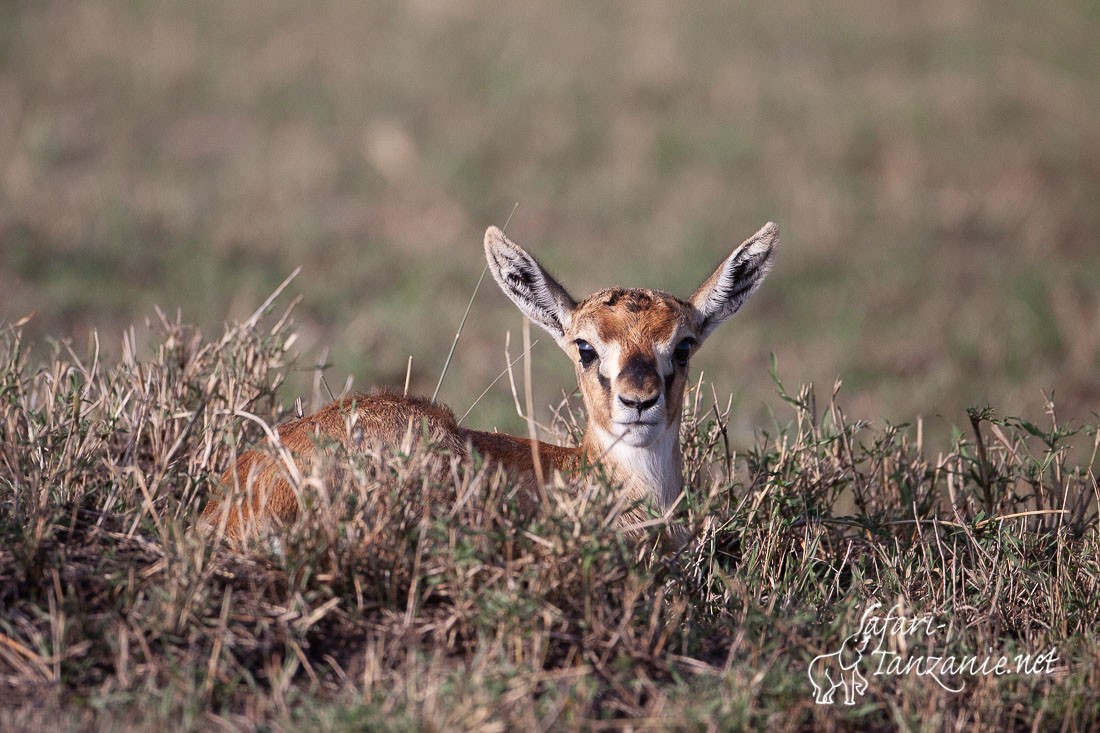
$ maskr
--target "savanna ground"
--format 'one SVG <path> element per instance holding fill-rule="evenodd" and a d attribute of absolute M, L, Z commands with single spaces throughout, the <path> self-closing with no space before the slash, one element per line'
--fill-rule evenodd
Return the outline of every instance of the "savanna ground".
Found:
<path fill-rule="evenodd" d="M 480 3 L 94 2 L 7 2 L 0 15 L 0 725 L 8 728 L 539 728 L 665 727 L 1090 729 L 1100 724 L 1096 457 L 1100 354 L 1100 10 L 1095 3 L 877 3 L 513 6 Z M 706 374 L 686 424 L 691 494 L 676 519 L 700 535 L 700 549 L 671 559 L 644 552 L 608 528 L 612 492 L 564 486 L 538 518 L 520 516 L 497 479 L 460 466 L 448 486 L 422 485 L 416 455 L 362 463 L 338 485 L 311 486 L 306 520 L 270 546 L 240 556 L 205 545 L 186 531 L 232 451 L 262 434 L 241 410 L 273 423 L 354 383 L 403 385 L 411 354 L 410 389 L 430 395 L 482 265 L 481 232 L 510 218 L 509 234 L 548 263 L 577 295 L 615 282 L 688 292 L 728 250 L 770 218 L 784 230 L 778 267 L 741 316 L 713 336 L 694 367 Z M 875 676 L 857 706 L 814 706 L 805 668 L 814 656 L 836 650 L 873 600 L 945 622 L 926 654 L 1058 653 L 1051 674 L 966 677 L 965 691 L 949 694 L 926 676 Z M 479 292 L 439 396 L 461 415 L 493 380 L 520 350 L 516 311 L 490 287 Z M 553 412 L 573 383 L 568 362 L 544 339 L 532 350 L 536 417 L 569 440 L 570 411 Z M 505 378 L 468 415 L 472 426 L 524 430 Z M 248 317 L 296 266 L 303 271 L 265 315 Z"/>

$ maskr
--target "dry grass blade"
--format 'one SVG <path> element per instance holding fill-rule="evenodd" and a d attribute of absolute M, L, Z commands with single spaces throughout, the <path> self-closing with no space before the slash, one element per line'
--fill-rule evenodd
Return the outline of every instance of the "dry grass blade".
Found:
<path fill-rule="evenodd" d="M 488 266 L 484 267 L 480 276 L 470 297 L 449 350 L 439 378 L 432 394 L 432 401 L 435 402 L 450 365 L 470 312 L 474 301 L 482 283 L 488 271 Z"/>
<path fill-rule="evenodd" d="M 49 666 L 43 658 L 20 643 L 0 633 L 0 653 L 6 662 L 11 666 L 18 676 L 27 677 L 45 682 L 51 682 L 55 679 Z"/>

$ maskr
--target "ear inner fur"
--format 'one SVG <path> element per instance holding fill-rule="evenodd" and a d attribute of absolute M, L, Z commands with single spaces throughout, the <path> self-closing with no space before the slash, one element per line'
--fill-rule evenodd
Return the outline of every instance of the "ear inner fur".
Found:
<path fill-rule="evenodd" d="M 490 270 L 501 289 L 532 321 L 545 329 L 560 340 L 569 324 L 569 315 L 575 306 L 574 300 L 535 259 L 510 240 L 497 227 L 490 227 L 485 234 L 485 251 Z"/>
<path fill-rule="evenodd" d="M 770 222 L 733 252 L 696 291 L 689 300 L 698 312 L 699 326 L 703 338 L 710 334 L 716 326 L 736 313 L 758 287 L 770 270 L 779 240 L 778 226 Z"/>

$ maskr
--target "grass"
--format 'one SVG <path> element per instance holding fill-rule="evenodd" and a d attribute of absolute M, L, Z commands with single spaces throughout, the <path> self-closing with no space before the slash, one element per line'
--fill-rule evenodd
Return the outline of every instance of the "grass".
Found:
<path fill-rule="evenodd" d="M 0 722 L 5 729 L 238 729 L 403 730 L 618 729 L 937 730 L 943 728 L 1088 730 L 1100 723 L 1100 664 L 1096 460 L 1100 437 L 1095 425 L 1066 429 L 1051 412 L 1035 423 L 974 409 L 946 452 L 926 453 L 921 426 L 872 425 L 846 417 L 838 396 L 775 386 L 785 411 L 743 447 L 729 440 L 729 411 L 704 382 L 689 395 L 684 432 L 688 497 L 672 521 L 697 535 L 697 546 L 676 556 L 659 551 L 665 521 L 630 539 L 615 529 L 615 490 L 601 481 L 556 483 L 538 512 L 526 515 L 509 496 L 508 481 L 479 466 L 455 464 L 441 477 L 429 454 L 353 456 L 339 478 L 323 470 L 303 479 L 304 512 L 299 524 L 241 554 L 211 544 L 191 531 L 202 503 L 233 451 L 261 435 L 244 411 L 273 423 L 286 416 L 284 377 L 292 367 L 290 311 L 282 306 L 206 340 L 196 329 L 159 315 L 149 326 L 147 355 L 127 349 L 116 363 L 57 342 L 50 358 L 34 363 L 18 327 L 0 333 Z M 935 637 L 920 640 L 933 655 L 1033 654 L 1057 650 L 1050 673 L 953 677 L 965 689 L 948 693 L 928 676 L 868 674 L 870 687 L 857 706 L 815 706 L 806 668 L 812 658 L 837 649 L 873 601 L 946 625 Z M 568 440 L 572 411 L 565 403 L 555 428 Z M 895 651 L 912 637 L 883 636 Z M 320 378 L 314 401 L 327 400 Z"/>
<path fill-rule="evenodd" d="M 1096 469 L 1100 352 L 1100 206 L 1100 15 L 1091 1 L 984 4 L 938 0 L 903 8 L 865 2 L 790 2 L 545 6 L 387 2 L 13 2 L 0 23 L 0 627 L 0 729 L 682 728 L 1087 730 L 1098 726 Z M 479 242 L 488 223 L 502 224 L 519 202 L 508 233 L 543 259 L 578 296 L 609 284 L 655 286 L 686 295 L 731 248 L 769 219 L 784 228 L 776 272 L 738 320 L 709 342 L 694 366 L 704 375 L 685 421 L 690 494 L 674 520 L 699 536 L 697 551 L 666 559 L 608 529 L 614 490 L 561 485 L 535 518 L 518 513 L 498 479 L 463 465 L 444 483 L 423 474 L 424 456 L 377 456 L 336 481 L 307 476 L 305 521 L 276 539 L 239 556 L 204 544 L 188 532 L 219 471 L 263 432 L 242 410 L 272 424 L 356 384 L 403 385 L 411 355 L 411 392 L 430 394 L 482 263 Z M 1059 653 L 1052 674 L 967 677 L 965 691 L 949 694 L 927 677 L 874 676 L 858 706 L 815 706 L 805 669 L 813 657 L 837 649 L 873 601 L 947 624 L 927 645 L 928 654 Z M 462 415 L 521 343 L 513 308 L 489 288 L 475 301 L 439 397 Z M 569 366 L 543 341 L 533 352 L 535 417 L 570 439 Z M 526 433 L 504 379 L 470 412 L 470 425 Z M 254 307 L 299 265 L 293 325 L 278 311 L 249 320 Z"/>

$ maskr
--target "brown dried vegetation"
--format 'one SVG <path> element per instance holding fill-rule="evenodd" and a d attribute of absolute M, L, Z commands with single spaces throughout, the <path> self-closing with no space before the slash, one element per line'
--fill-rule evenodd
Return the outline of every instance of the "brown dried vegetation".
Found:
<path fill-rule="evenodd" d="M 132 352 L 132 333 L 117 364 L 59 345 L 51 361 L 30 365 L 18 330 L 6 329 L 0 339 L 0 728 L 243 729 L 545 729 L 672 728 L 891 729 L 897 726 L 1086 729 L 1097 724 L 1099 673 L 1095 427 L 1072 431 L 977 413 L 950 453 L 924 455 L 919 430 L 851 423 L 833 399 L 819 409 L 810 390 L 781 395 L 794 415 L 742 448 L 728 445 L 727 415 L 700 384 L 690 392 L 683 422 L 688 499 L 673 523 L 698 536 L 696 549 L 669 557 L 623 537 L 613 521 L 625 508 L 601 482 L 553 483 L 538 508 L 521 507 L 504 475 L 440 458 L 427 450 L 354 455 L 335 481 L 323 465 L 300 477 L 300 520 L 235 553 L 189 530 L 218 471 L 284 413 L 277 400 L 290 342 L 284 317 L 262 326 L 258 317 L 211 341 L 177 322 L 158 317 L 148 358 Z M 857 708 L 814 706 L 804 672 L 810 659 L 837 646 L 872 600 L 895 602 L 952 624 L 939 652 L 1057 649 L 1061 660 L 1053 675 L 984 678 L 951 695 L 926 678 L 878 678 Z M 1080 464 L 1068 461 L 1069 444 L 1084 452 Z M 562 405 L 558 427 L 570 425 L 569 404 Z M 666 528 L 654 520 L 651 542 Z"/>

